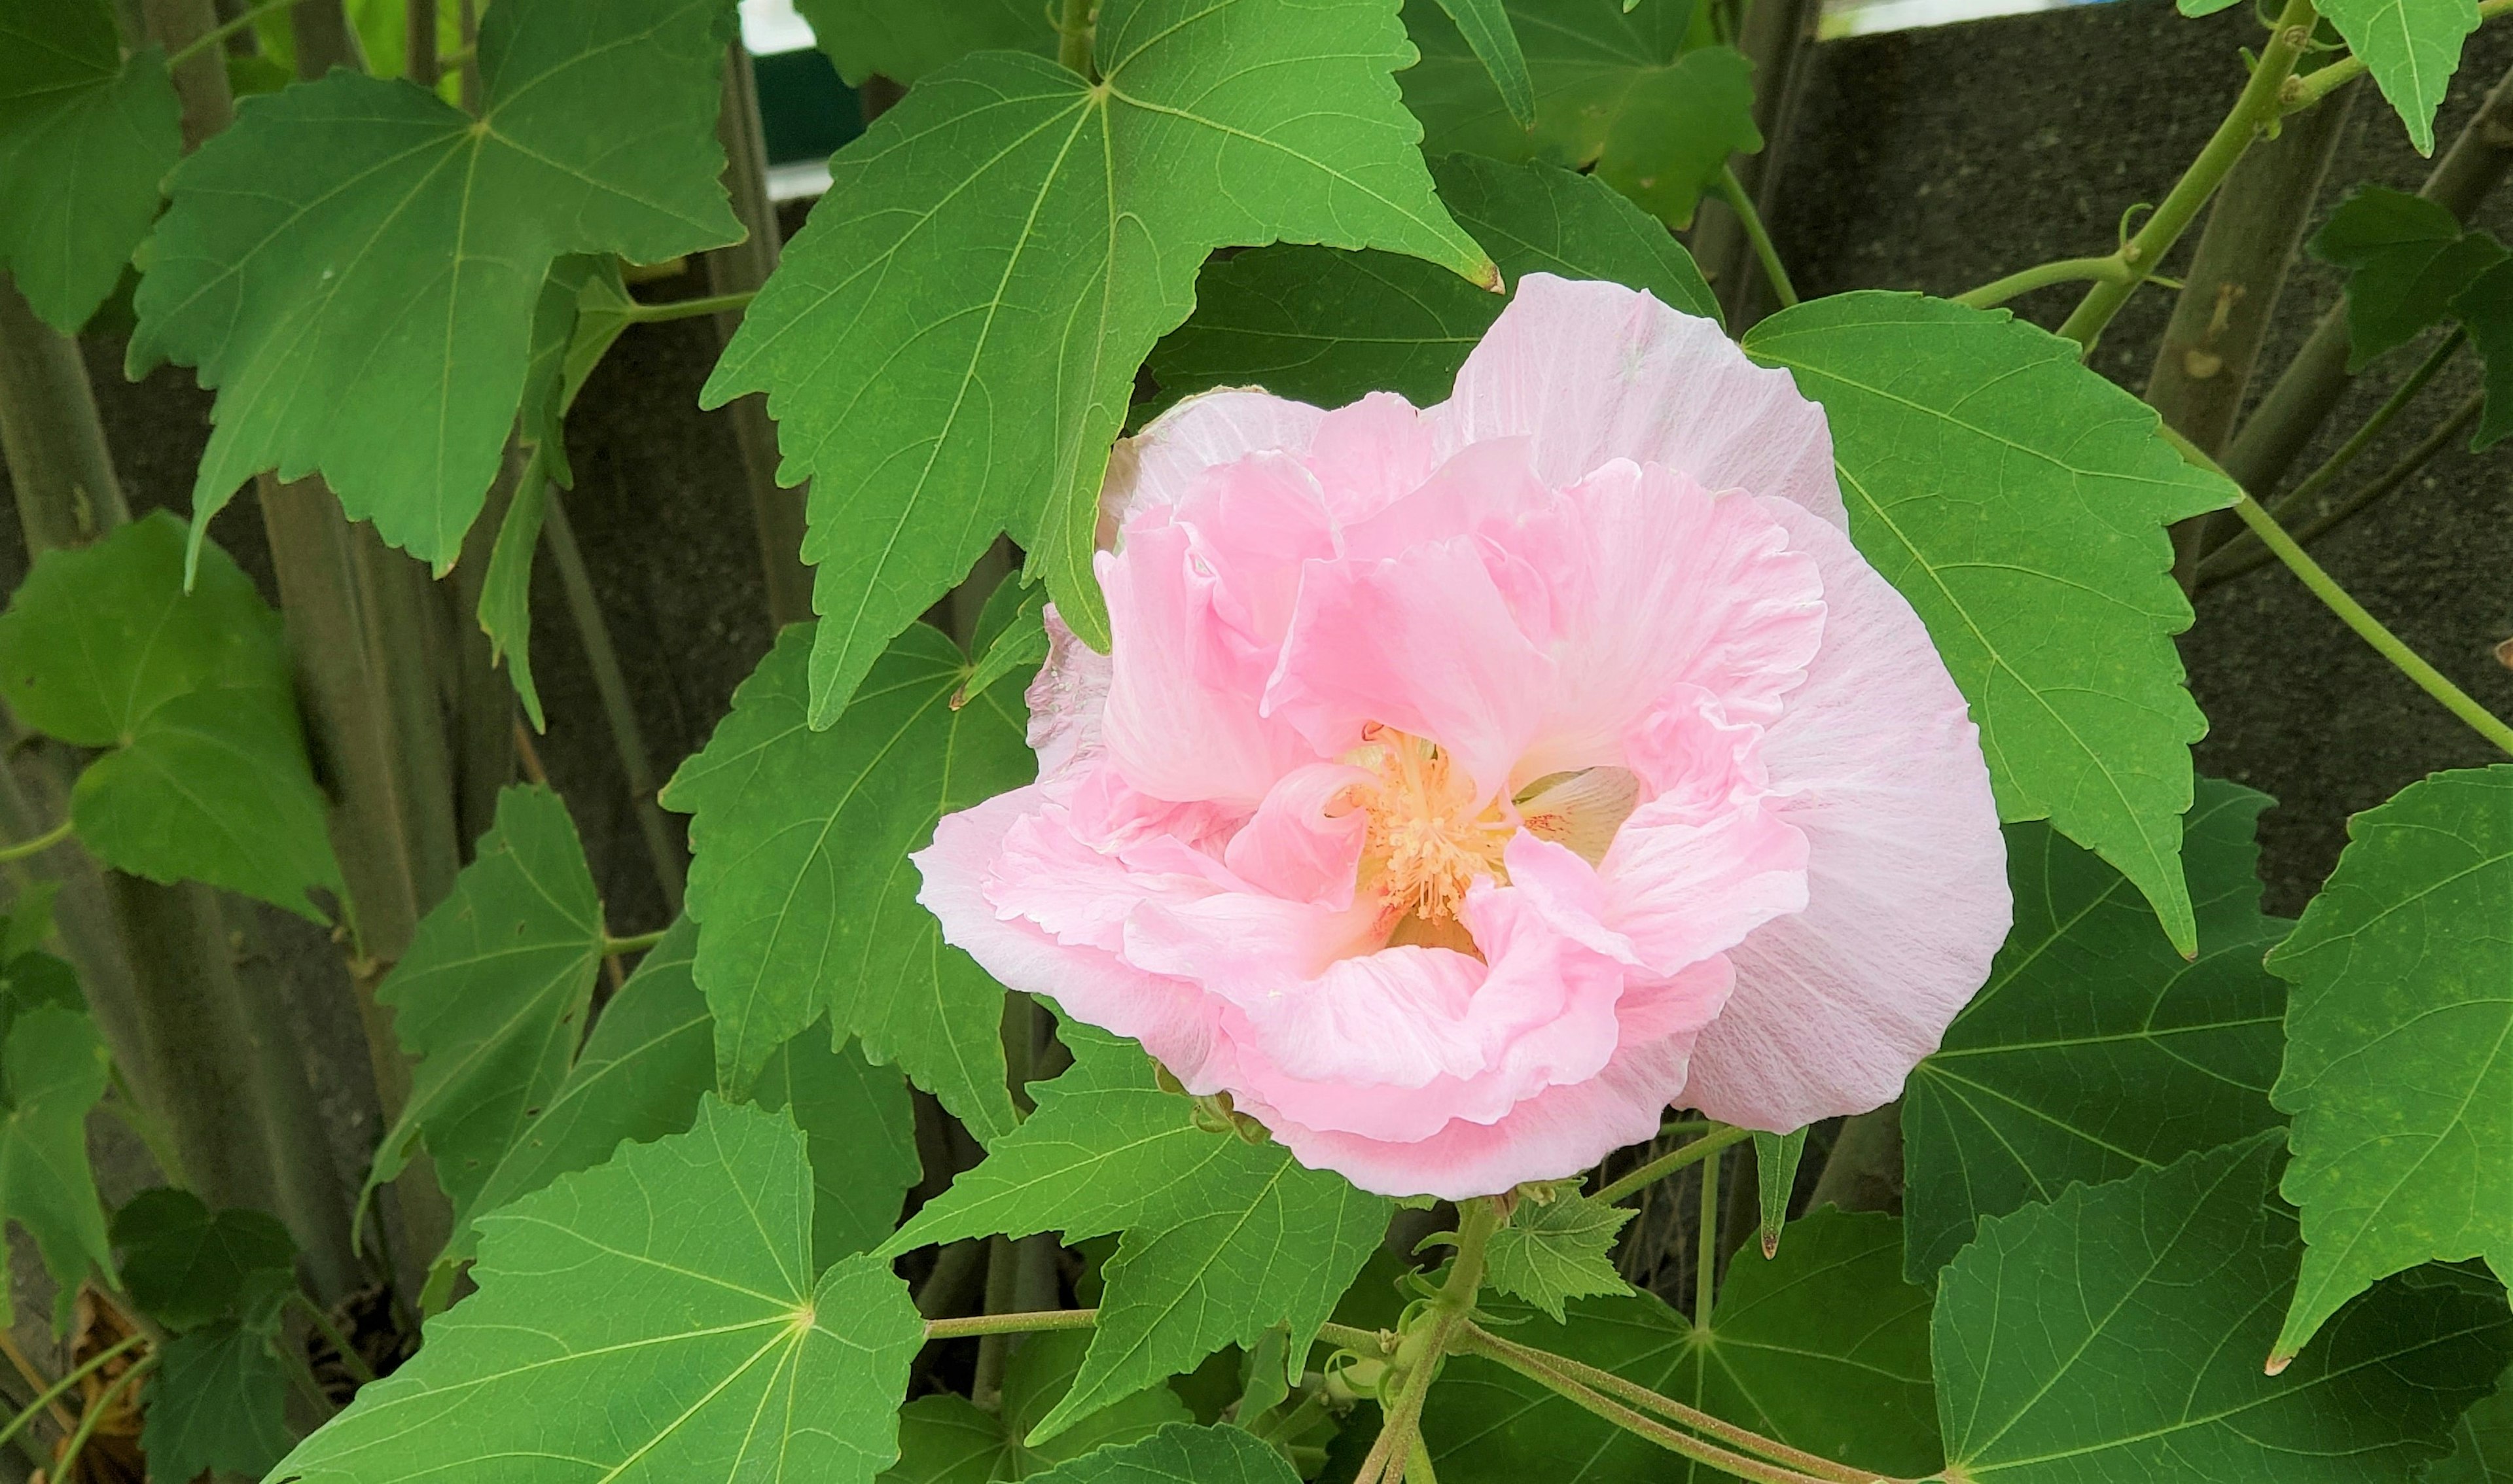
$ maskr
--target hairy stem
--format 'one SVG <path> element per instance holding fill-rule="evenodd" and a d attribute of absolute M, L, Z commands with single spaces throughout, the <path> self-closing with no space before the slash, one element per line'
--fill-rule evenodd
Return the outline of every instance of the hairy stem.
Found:
<path fill-rule="evenodd" d="M 1722 1127 L 1677 1149 L 1645 1164 L 1602 1187 L 1590 1198 L 1610 1204 L 1617 1202 L 1682 1168 L 1752 1137 L 1750 1131 L 1732 1127 Z"/>
<path fill-rule="evenodd" d="M 1058 60 L 1060 64 L 1094 82 L 1097 81 L 1094 59 L 1096 0 L 1062 0 L 1058 15 Z"/>
<path fill-rule="evenodd" d="M 2479 704 L 2368 612 L 2299 545 L 2256 501 L 2240 494 L 2233 509 L 2259 539 L 2344 623 L 2423 691 L 2499 749 L 2513 756 L 2513 728 Z M 2212 461 L 2166 429 L 2166 433 L 2194 464 L 2214 468 Z"/>
<path fill-rule="evenodd" d="M 2484 409 L 2485 392 L 2472 393 L 2446 421 L 2381 474 L 2347 495 L 2290 533 L 2298 545 L 2307 546 L 2405 485 L 2419 469 L 2455 441 Z M 2212 585 L 2243 575 L 2274 559 L 2273 554 L 2246 531 L 2238 543 L 2229 541 L 2201 566 L 2203 585 Z M 2278 502 L 2267 507 L 2271 517 L 2282 517 L 2287 513 Z"/>
<path fill-rule="evenodd" d="M 168 57 L 169 71 L 177 69 L 199 53 L 222 43 L 229 37 L 255 23 L 264 16 L 292 8 L 303 0 L 266 0 L 262 3 L 201 34 Z"/>
<path fill-rule="evenodd" d="M 979 1407 L 991 1409 L 999 1404 L 1005 1371 L 1009 1361 L 1011 1336 L 1024 1331 L 1028 1326 L 988 1328 L 970 1332 L 980 1336 L 971 1395 Z M 981 1317 L 998 1318 L 1017 1311 L 1015 1301 L 1017 1279 L 1017 1248 L 1011 1238 L 998 1234 L 988 1239 Z"/>
<path fill-rule="evenodd" d="M 34 837 L 18 843 L 0 847 L 0 863 L 14 862 L 34 857 L 67 841 L 73 833 L 74 825 L 72 820 L 64 819 L 57 825 Z"/>
<path fill-rule="evenodd" d="M 746 290 L 686 300 L 638 304 L 623 313 L 623 318 L 633 323 L 659 323 L 722 313 L 735 313 L 744 308 L 755 297 L 756 290 Z"/>
<path fill-rule="evenodd" d="M 1976 308 L 1994 307 L 2037 289 L 2064 283 L 2085 281 L 2132 283 L 2134 275 L 2115 255 L 2100 257 L 2083 257 L 2059 260 L 2021 269 L 1953 297 L 1953 301 Z"/>
<path fill-rule="evenodd" d="M 997 1336 L 1046 1331 L 1087 1329 L 1096 1325 L 1099 1310 L 1092 1308 L 995 1313 L 926 1321 L 927 1341 Z"/>
<path fill-rule="evenodd" d="M 1720 1178 L 1725 1150 L 1710 1153 L 1701 1163 L 1699 1198 L 1694 1323 L 1696 1332 L 1710 1331 L 1717 1286 L 1721 1223 Z"/>
<path fill-rule="evenodd" d="M 1723 165 L 1717 186 L 1721 197 L 1735 213 L 1775 299 L 1783 308 L 1795 306 L 1800 301 L 1750 194 L 1740 180 L 1732 165 Z"/>
<path fill-rule="evenodd" d="M 1497 1199 L 1489 1197 L 1461 1203 L 1456 1252 L 1448 1276 L 1418 1333 L 1402 1337 L 1393 1362 L 1402 1368 L 1396 1397 L 1387 1405 L 1380 1433 L 1355 1476 L 1355 1484 L 1401 1484 L 1418 1437 L 1419 1423 L 1428 1391 L 1443 1359 L 1468 1326 L 1484 1275 L 1486 1253 L 1492 1235 L 1502 1224 L 1503 1215 Z"/>
<path fill-rule="evenodd" d="M 335 1323 L 327 1310 L 300 1292 L 289 1295 L 316 1329 L 340 1356 L 343 1366 L 361 1386 L 378 1379 L 373 1369 L 357 1351 L 347 1337 Z"/>
<path fill-rule="evenodd" d="M 2311 0 L 2288 0 L 2239 99 L 2196 158 L 2135 234 L 2113 255 L 2127 272 L 2126 279 L 2097 281 L 2057 332 L 2089 348 L 2147 274 L 2151 273 L 2263 129 L 2279 119 L 2281 90 L 2309 41 L 2317 15 Z"/>

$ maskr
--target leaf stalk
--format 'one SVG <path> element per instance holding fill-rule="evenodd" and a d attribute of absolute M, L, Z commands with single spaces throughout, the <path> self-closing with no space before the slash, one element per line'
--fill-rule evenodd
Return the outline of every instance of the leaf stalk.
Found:
<path fill-rule="evenodd" d="M 27 859 L 61 844 L 70 838 L 74 830 L 74 822 L 65 818 L 54 827 L 30 839 L 8 846 L 0 846 L 0 863 L 9 863 Z"/>
<path fill-rule="evenodd" d="M 1751 1138 L 1750 1131 L 1733 1127 L 1720 1127 L 1701 1138 L 1637 1168 L 1601 1188 L 1590 1198 L 1608 1204 L 1616 1203 L 1692 1163 Z"/>

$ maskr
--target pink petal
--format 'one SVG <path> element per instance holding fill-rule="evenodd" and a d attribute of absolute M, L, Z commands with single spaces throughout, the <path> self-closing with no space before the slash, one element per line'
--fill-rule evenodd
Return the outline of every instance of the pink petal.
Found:
<path fill-rule="evenodd" d="M 1261 451 L 1305 454 L 1326 414 L 1314 407 L 1253 389 L 1222 388 L 1184 398 L 1131 438 L 1120 440 L 1112 452 L 1100 498 L 1097 547 L 1109 550 L 1125 522 L 1148 507 L 1177 503 L 1186 497 L 1201 472 Z"/>
<path fill-rule="evenodd" d="M 1351 524 L 1370 517 L 1420 485 L 1436 466 L 1431 434 L 1419 412 L 1397 393 L 1378 391 L 1323 417 L 1308 445 L 1306 463 L 1325 490 L 1331 509 L 1339 523 Z"/>
<path fill-rule="evenodd" d="M 1565 488 L 1614 459 L 1657 463 L 1688 473 L 1707 490 L 1742 489 L 1794 501 L 1846 530 L 1846 515 L 1835 478 L 1828 430 L 1819 407 L 1800 396 L 1787 373 L 1755 367 L 1713 321 L 1678 313 L 1648 295 L 1609 283 L 1569 281 L 1533 272 L 1520 279 L 1514 299 L 1462 366 L 1451 401 L 1424 412 L 1444 451 L 1510 434 L 1536 437 L 1537 473 L 1552 487 Z"/>
<path fill-rule="evenodd" d="M 1265 697 L 1268 712 L 1295 723 L 1322 755 L 1337 755 L 1357 743 L 1363 724 L 1375 722 L 1434 741 L 1456 758 L 1487 795 L 1499 791 L 1538 725 L 1553 664 L 1523 633 L 1471 537 L 1414 547 L 1402 561 L 1312 563 L 1306 571 L 1296 617 Z"/>
<path fill-rule="evenodd" d="M 1248 823 L 1229 840 L 1223 859 L 1226 866 L 1257 890 L 1298 902 L 1314 902 L 1340 910 L 1351 904 L 1369 817 L 1356 808 L 1336 814 L 1329 811 L 1347 789 L 1374 780 L 1365 769 L 1323 762 L 1294 771 L 1275 784 Z"/>
<path fill-rule="evenodd" d="M 1782 501 L 1764 501 L 1821 565 L 1829 614 L 1823 649 L 1761 743 L 1781 818 L 1807 837 L 1808 906 L 1800 913 L 1767 923 L 1729 954 L 1736 969 L 1735 996 L 1696 1046 L 1688 1102 L 1717 1119 L 1776 1132 L 1878 1106 L 1899 1095 L 1908 1070 L 1937 1046 L 1946 1025 L 1982 983 L 2012 921 L 2004 851 L 1986 768 L 1965 703 L 1912 609 L 1831 526 Z"/>
<path fill-rule="evenodd" d="M 1043 609 L 1043 622 L 1051 644 L 1048 657 L 1024 695 L 1029 713 L 1025 739 L 1040 759 L 1040 782 L 1051 782 L 1071 771 L 1094 763 L 1101 751 L 1100 721 L 1113 669 L 1109 658 L 1088 647 L 1065 624 L 1052 603 Z"/>
<path fill-rule="evenodd" d="M 1298 460 L 1284 454 L 1260 453 L 1205 470 L 1173 513 L 1176 523 L 1190 534 L 1189 558 L 1212 576 L 1215 614 L 1248 654 L 1269 668 L 1293 614 L 1304 561 L 1336 555 L 1336 533 L 1316 479 Z"/>

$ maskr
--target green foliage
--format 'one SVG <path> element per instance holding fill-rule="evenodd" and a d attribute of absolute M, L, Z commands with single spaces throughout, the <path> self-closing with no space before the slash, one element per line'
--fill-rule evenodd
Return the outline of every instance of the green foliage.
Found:
<path fill-rule="evenodd" d="M 1535 97 L 1535 123 L 1532 130 L 1506 106 L 1480 54 L 1441 5 L 1410 0 L 1404 19 L 1423 60 L 1402 76 L 1406 103 L 1422 121 L 1428 150 L 1468 152 L 1516 161 L 1537 159 L 1593 174 L 1673 227 L 1689 225 L 1697 200 L 1735 152 L 1757 152 L 1764 142 L 1754 122 L 1751 65 L 1734 47 L 1699 45 L 1692 0 L 1642 0 L 1627 9 L 1621 0 L 1517 0 L 1511 7 L 1523 34 Z"/>
<path fill-rule="evenodd" d="M 2415 1462 L 2441 1454 L 2453 1417 L 2483 1390 L 2513 1344 L 2501 1299 L 2447 1285 L 2392 1285 L 2352 1306 L 2314 1353 L 2277 1378 L 2261 1371 L 2282 1297 L 2293 1282 L 2299 1249 L 2292 1218 L 2270 1203 L 2281 1139 L 2273 1132 L 2105 1184 L 2070 1187 L 2054 1202 L 1982 1222 L 1979 1236 L 1940 1277 L 1933 1344 L 1950 1466 L 1972 1481 L 2136 1481 L 2180 1476 L 2225 1484 L 2400 1479 Z"/>
<path fill-rule="evenodd" d="M 1049 8 L 1023 0 L 936 0 L 932 3 L 903 4 L 897 0 L 796 0 L 796 9 L 812 26 L 816 40 L 850 87 L 860 87 L 875 73 L 900 84 L 912 84 L 977 51 L 1011 50 L 1054 57 L 1058 39 Z"/>
<path fill-rule="evenodd" d="M 2453 1427 L 2454 1450 L 2448 1458 L 2429 1465 L 2420 1477 L 2421 1484 L 2513 1484 L 2513 1371 L 2498 1379 L 2494 1393 L 2470 1408 Z"/>
<path fill-rule="evenodd" d="M 1035 1477 L 1039 1484 L 1296 1484 L 1297 1476 L 1275 1449 L 1236 1427 L 1201 1427 L 1178 1423 L 1139 1442 L 1090 1454 Z"/>
<path fill-rule="evenodd" d="M 1493 1234 L 1487 1250 L 1488 1279 L 1495 1288 L 1528 1302 L 1558 1323 L 1563 1322 L 1565 1300 L 1631 1293 L 1612 1262 L 1611 1248 L 1635 1212 L 1583 1197 L 1572 1186 L 1553 1191 L 1549 1200 L 1523 1198 L 1507 1224 Z"/>
<path fill-rule="evenodd" d="M 708 406 L 763 389 L 778 420 L 784 480 L 812 479 L 806 559 L 818 565 L 814 605 L 824 617 L 811 663 L 811 722 L 828 726 L 897 634 L 967 571 L 999 532 L 1010 531 L 1079 635 L 1105 644 L 1105 615 L 1090 564 L 1102 473 L 1144 354 L 1190 311 L 1197 270 L 1214 248 L 1287 240 L 1413 253 L 1489 282 L 1493 265 L 1438 206 L 1392 79 L 1408 51 L 1391 0 L 1362 0 L 1319 10 L 1278 0 L 1207 7 L 1192 0 L 1106 0 L 1095 24 L 1099 86 L 1044 60 L 979 52 L 930 77 L 831 161 L 833 183 L 761 293 L 703 392 Z"/>
<path fill-rule="evenodd" d="M 2195 952 L 2199 936 L 2178 859 L 2180 817 L 2192 800 L 2187 745 L 2205 731 L 2170 636 L 2191 623 L 2191 607 L 2170 576 L 2173 553 L 2166 527 L 2232 501 L 2230 482 L 2195 470 L 2156 434 L 2156 413 L 2081 363 L 2081 346 L 2008 316 L 1910 295 L 1861 292 L 1812 301 L 1762 320 L 1745 338 L 1749 355 L 1792 373 L 1800 391 L 1824 405 L 1854 541 L 1919 613 L 1976 719 L 2003 820 L 2043 820 L 2119 867 L 2151 901 L 2176 949 Z"/>
<path fill-rule="evenodd" d="M 180 108 L 162 52 L 150 47 L 124 59 L 111 8 L 104 0 L 0 0 L 0 263 L 39 317 L 64 335 L 75 334 L 108 295 L 158 212 L 158 182 L 180 153 Z"/>
<path fill-rule="evenodd" d="M 153 1478 L 189 1480 L 210 1469 L 258 1477 L 275 1467 L 296 1440 L 285 1417 L 290 1384 L 285 1364 L 274 1351 L 275 1339 L 269 1330 L 229 1320 L 179 1336 L 166 1345 L 158 1371 L 146 1382 L 146 1412 L 140 1441 Z"/>
<path fill-rule="evenodd" d="M 496 473 L 524 388 L 533 308 L 552 261 L 569 253 L 613 253 L 644 262 L 735 241 L 742 234 L 719 187 L 718 73 L 734 9 L 716 0 L 501 0 L 484 16 L 479 46 L 486 103 L 479 120 L 412 86 L 342 71 L 243 104 L 236 123 L 186 159 L 170 180 L 171 204 L 147 249 L 128 364 L 134 376 L 167 359 L 192 366 L 218 394 L 214 429 L 193 487 L 195 533 L 256 472 L 323 473 L 352 517 L 372 520 L 382 539 L 440 568 L 451 565 Z"/>
<path fill-rule="evenodd" d="M 1908 1275 L 1925 1283 L 1974 1236 L 1978 1220 L 2052 1199 L 2073 1183 L 2100 1183 L 2248 1137 L 2283 1122 L 2267 1099 L 2284 1048 L 2285 989 L 2260 961 L 2291 925 L 2260 913 L 2254 832 L 2266 796 L 2214 780 L 2202 780 L 2184 829 L 2183 860 L 2195 902 L 2202 953 L 2185 961 L 2155 933 L 2152 915 L 2127 879 L 2041 823 L 2008 827 L 2015 923 L 1985 985 L 1948 1029 L 1941 1047 L 1913 1071 L 1903 1109 Z"/>
<path fill-rule="evenodd" d="M 1527 61 L 1503 0 L 1439 0 L 1441 10 L 1472 55 L 1482 63 L 1513 121 L 1523 130 L 1534 130 L 1537 123 L 1534 88 Z"/>
<path fill-rule="evenodd" d="M 2499 261 L 2476 277 L 2453 301 L 2452 307 L 2484 361 L 2483 387 L 2485 398 L 2481 419 L 2469 444 L 2473 452 L 2488 448 L 2513 430 L 2513 261 Z"/>
<path fill-rule="evenodd" d="M 2286 1060 L 2272 1099 L 2295 1119 L 2283 1194 L 2299 1209 L 2306 1253 L 2274 1353 L 2294 1356 L 2340 1305 L 2377 1278 L 2429 1261 L 2485 1257 L 2500 1277 L 2513 1267 L 2513 933 L 2507 933 L 2505 903 L 2513 899 L 2513 765 L 2436 774 L 2349 822 L 2349 842 L 2329 881 L 2268 965 L 2291 983 Z"/>
<path fill-rule="evenodd" d="M 953 1393 L 918 1397 L 900 1410 L 900 1462 L 883 1476 L 883 1484 L 989 1484 L 993 1481 L 1026 1479 L 1097 1449 L 1140 1441 L 1170 1424 L 1189 1421 L 1186 1406 L 1166 1384 L 1155 1384 L 1076 1422 L 1053 1438 L 1032 1447 L 1023 1440 L 1069 1391 L 1084 1359 L 1089 1336 L 1067 1330 L 1027 1336 L 1010 1357 L 1004 1372 L 1000 1417 Z"/>
<path fill-rule="evenodd" d="M 394 1012 L 396 1038 L 416 1063 L 411 1098 L 377 1152 L 369 1189 L 394 1179 L 419 1143 L 433 1155 L 438 1182 L 459 1208 L 470 1208 L 492 1167 L 515 1143 L 536 1109 L 544 1107 L 568 1075 L 604 951 L 603 911 L 573 822 L 558 795 L 538 785 L 508 787 L 499 796 L 497 821 L 446 899 L 422 919 L 410 948 L 377 993 Z"/>
<path fill-rule="evenodd" d="M 2347 43 L 2349 50 L 2364 60 L 2379 88 L 2407 127 L 2411 140 L 2421 155 L 2433 152 L 2433 117 L 2458 65 L 2464 37 L 2479 26 L 2481 16 L 2476 0 L 2325 0 L 2318 9 Z"/>
<path fill-rule="evenodd" d="M 813 1281 L 810 1173 L 803 1134 L 786 1118 L 707 1099 L 689 1133 L 624 1148 L 607 1164 L 564 1177 L 502 1211 L 482 1217 L 477 1293 L 429 1322 L 422 1349 L 391 1376 L 363 1388 L 349 1409 L 291 1453 L 279 1472 L 308 1484 L 429 1477 L 450 1484 L 559 1484 L 595 1475 L 627 1484 L 705 1478 L 776 1478 L 790 1484 L 865 1484 L 895 1457 L 896 1407 L 925 1329 L 901 1283 L 875 1260 L 851 1259 Z"/>
<path fill-rule="evenodd" d="M 1782 1136 L 1757 1131 L 1753 1136 L 1759 1217 L 1759 1237 L 1766 1260 L 1775 1256 L 1787 1215 L 1809 1130 L 1802 1128 Z"/>
<path fill-rule="evenodd" d="M 57 1330 L 65 1327 L 78 1285 L 93 1271 L 109 1279 L 116 1269 L 108 1247 L 106 1222 L 88 1156 L 85 1128 L 88 1113 L 105 1093 L 111 1067 L 93 1023 L 82 1013 L 47 1004 L 18 1015 L 0 1050 L 0 1227 L 13 1222 L 30 1236 L 60 1290 L 54 1316 Z M 0 1285 L 0 1325 L 13 1321 L 14 1309 L 6 1285 Z"/>
<path fill-rule="evenodd" d="M 0 697 L 25 725 L 74 746 L 114 749 L 86 769 L 72 794 L 72 818 L 83 840 L 107 865 L 163 882 L 194 879 L 247 893 L 320 922 L 309 889 L 342 890 L 325 824 L 326 803 L 312 777 L 299 728 L 280 621 L 239 568 L 215 546 L 204 548 L 191 592 L 184 592 L 182 525 L 161 512 L 127 525 L 89 546 L 53 550 L 39 557 L 0 617 Z"/>
<path fill-rule="evenodd" d="M 1196 312 L 1156 346 L 1148 363 L 1166 401 L 1219 385 L 1259 384 L 1280 395 L 1329 408 L 1347 404 L 1374 390 L 1395 390 L 1420 406 L 1446 399 L 1458 368 L 1503 308 L 1503 301 L 1428 262 L 1388 254 L 1278 245 L 1209 263 L 1198 280 Z M 1508 284 L 1535 270 L 1644 289 L 1684 311 L 1717 319 L 1717 305 L 1689 254 L 1657 223 L 1598 180 L 1541 163 L 1514 165 L 1462 153 L 1431 162 L 1441 198 L 1455 219 L 1490 251 Z"/>
<path fill-rule="evenodd" d="M 111 1242 L 120 1250 L 123 1289 L 144 1313 L 171 1331 L 189 1331 L 224 1319 L 243 1319 L 266 1307 L 270 1299 L 295 1288 L 296 1244 L 284 1224 L 265 1213 L 243 1208 L 212 1212 L 194 1193 L 173 1188 L 155 1188 L 140 1193 L 114 1213 L 110 1228 Z"/>
<path fill-rule="evenodd" d="M 2313 254 L 2348 271 L 2344 289 L 2349 338 L 2348 371 L 2359 371 L 2379 355 L 2406 343 L 2452 313 L 2454 299 L 2488 269 L 2508 257 L 2504 248 L 2484 231 L 2466 231 L 2448 208 L 2418 196 L 2378 186 L 2368 186 L 2343 203 L 2309 243 Z"/>
<path fill-rule="evenodd" d="M 1049 654 L 1050 642 L 1042 618 L 1048 595 L 1044 585 L 1023 587 L 1017 579 L 1008 579 L 997 585 L 980 614 L 972 648 L 978 658 L 951 702 L 956 709 L 983 693 L 999 679 L 1017 673 L 1025 677 L 1034 674 Z"/>
<path fill-rule="evenodd" d="M 693 815 L 689 914 L 702 924 L 695 974 L 715 1017 L 718 1079 L 729 1092 L 746 1092 L 773 1050 L 826 1014 L 834 1034 L 860 1036 L 867 1057 L 897 1063 L 988 1142 L 1015 1125 L 998 1032 L 1003 992 L 964 954 L 941 943 L 938 926 L 915 900 L 920 878 L 907 854 L 928 844 L 937 818 L 1027 782 L 1035 771 L 1017 693 L 995 685 L 955 711 L 950 703 L 971 673 L 966 657 L 940 632 L 918 623 L 899 636 L 835 727 L 821 732 L 809 727 L 812 625 L 792 625 L 742 687 L 704 749 L 684 763 L 661 794 L 666 807 Z"/>
<path fill-rule="evenodd" d="M 754 1099 L 762 1108 L 790 1115 L 806 1133 L 814 1180 L 814 1261 L 818 1269 L 874 1246 L 896 1229 L 906 1191 L 921 1178 L 909 1087 L 896 1067 L 871 1065 L 858 1050 L 816 1022 L 772 1054 L 753 1087 Z"/>
<path fill-rule="evenodd" d="M 1707 1330 L 1697 1330 L 1653 1295 L 1573 1301 L 1566 1325 L 1533 1316 L 1500 1332 L 1514 1342 L 1582 1361 L 1805 1450 L 1863 1467 L 1907 1476 L 1933 1471 L 1939 1463 L 1927 1354 L 1930 1296 L 1898 1279 L 1900 1223 L 1876 1214 L 1848 1215 L 1828 1208 L 1799 1220 L 1778 1257 L 1735 1259 Z M 1725 1476 L 1674 1459 L 1655 1444 L 1617 1429 L 1531 1381 L 1486 1360 L 1461 1356 L 1432 1390 L 1423 1431 L 1446 1484 L 1647 1484 Z"/>
<path fill-rule="evenodd" d="M 1091 1345 L 1073 1389 L 1032 1429 L 1032 1442 L 1046 1441 L 1093 1411 L 1165 1377 L 1184 1372 L 1226 1344 L 1254 1347 L 1272 1325 L 1289 1322 L 1295 1354 L 1302 1354 L 1385 1230 L 1391 1203 L 1356 1190 L 1339 1176 L 1301 1168 L 1285 1149 L 1197 1128 L 1187 1099 L 1160 1090 L 1150 1059 L 1136 1046 L 1067 1023 L 1060 1035 L 1075 1050 L 1076 1064 L 1052 1082 L 1037 1084 L 1038 1109 L 877 1251 L 885 1257 L 959 1237 L 1058 1231 L 1067 1243 L 1122 1230 Z"/>

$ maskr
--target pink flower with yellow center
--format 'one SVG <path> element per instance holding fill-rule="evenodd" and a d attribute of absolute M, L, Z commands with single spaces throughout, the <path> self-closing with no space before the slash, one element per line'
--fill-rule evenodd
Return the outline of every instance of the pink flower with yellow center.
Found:
<path fill-rule="evenodd" d="M 1711 324 L 1620 287 L 1531 275 L 1435 408 L 1377 393 L 1332 413 L 1251 390 L 1185 401 L 1115 452 L 1103 497 L 1102 582 L 1114 643 L 1103 658 L 1050 620 L 1054 649 L 1030 695 L 1039 782 L 943 820 L 918 862 L 943 933 L 1004 983 L 1141 1043 L 1193 1093 L 1226 1093 L 1303 1161 L 1383 1193 L 1459 1198 L 1573 1174 L 1655 1132 L 1670 1103 L 1773 1132 L 1887 1103 L 1982 981 L 2010 924 L 2004 850 L 1974 725 L 1917 616 L 1850 544 L 1823 416 L 1781 372 L 1756 368 Z"/>

